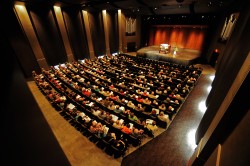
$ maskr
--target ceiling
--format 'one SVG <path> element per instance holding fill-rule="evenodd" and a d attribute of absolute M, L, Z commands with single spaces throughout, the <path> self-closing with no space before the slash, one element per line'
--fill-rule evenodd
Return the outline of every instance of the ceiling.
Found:
<path fill-rule="evenodd" d="M 189 14 L 200 13 L 198 14 L 207 13 L 214 13 L 226 10 L 230 8 L 237 0 L 19 0 L 28 3 L 44 3 L 46 2 L 63 7 L 68 6 L 76 6 L 82 8 L 83 10 L 98 11 L 104 10 L 117 11 L 117 9 L 121 9 L 125 14 L 130 15 L 158 15 L 181 14 Z"/>

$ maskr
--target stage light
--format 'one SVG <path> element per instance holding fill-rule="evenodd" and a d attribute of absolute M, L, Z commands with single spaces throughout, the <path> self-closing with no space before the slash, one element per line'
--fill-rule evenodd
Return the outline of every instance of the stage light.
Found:
<path fill-rule="evenodd" d="M 55 12 L 61 12 L 61 8 L 57 6 L 53 6 Z"/>
<path fill-rule="evenodd" d="M 25 6 L 21 5 L 15 5 L 15 7 L 19 9 L 21 11 L 25 11 Z"/>

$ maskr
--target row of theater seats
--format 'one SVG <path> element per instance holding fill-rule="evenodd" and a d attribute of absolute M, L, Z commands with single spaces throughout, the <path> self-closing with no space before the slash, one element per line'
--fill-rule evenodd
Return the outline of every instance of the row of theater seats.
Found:
<path fill-rule="evenodd" d="M 107 122 L 106 125 L 110 128 L 110 132 L 104 137 L 99 137 L 96 133 L 92 133 L 89 128 L 89 126 L 93 120 L 96 120 L 96 118 L 91 112 L 91 111 L 84 107 L 80 107 L 71 97 L 66 95 L 53 84 L 50 84 L 47 79 L 43 74 L 38 75 L 35 73 L 33 73 L 34 80 L 40 90 L 48 100 L 50 103 L 60 114 L 66 120 L 80 132 L 92 142 L 96 144 L 99 148 L 103 150 L 109 155 L 115 157 L 113 158 L 118 158 L 125 155 L 127 149 L 130 143 L 134 146 L 138 146 L 139 144 L 138 140 L 135 138 L 122 133 L 111 126 Z M 76 110 L 80 110 L 85 113 L 86 117 L 90 118 L 88 124 L 82 120 L 79 120 L 79 118 L 76 118 L 76 114 L 70 111 L 66 107 L 70 104 L 75 105 Z M 58 101 L 59 98 L 66 98 L 59 101 Z M 57 97 L 53 97 L 53 95 L 56 96 Z M 102 122 L 103 124 L 106 122 Z"/>
<path fill-rule="evenodd" d="M 109 75 L 110 73 L 105 70 L 105 74 L 108 73 L 107 75 L 112 79 L 109 80 L 112 80 L 112 83 L 107 82 L 106 84 L 111 84 L 116 87 L 121 88 L 126 91 L 130 91 L 130 93 L 136 92 L 134 91 L 140 89 L 140 87 L 134 86 L 128 83 L 123 84 L 125 85 L 125 88 L 123 87 L 119 86 L 119 84 L 115 84 L 119 79 L 121 83 L 121 79 L 121 78 L 116 79 L 116 78 Z M 151 99 L 155 101 L 156 101 L 157 105 L 154 105 L 154 102 L 152 102 L 152 106 L 155 107 L 156 107 L 163 102 L 161 100 L 167 97 L 172 98 L 174 97 L 170 97 L 170 92 L 172 92 L 168 90 L 168 94 L 164 94 L 159 96 L 159 98 L 155 99 Z M 88 76 L 89 78 L 93 78 L 92 82 L 95 83 L 95 81 L 96 77 L 97 77 L 103 81 L 105 82 L 107 80 L 102 79 L 99 75 L 99 77 L 95 75 L 92 75 L 87 72 L 84 73 L 90 74 Z M 184 100 L 180 100 L 178 99 L 179 100 L 178 103 L 181 103 L 177 105 L 176 104 L 171 102 L 169 103 L 163 103 L 166 104 L 171 105 L 176 108 L 175 109 L 176 111 L 182 102 Z M 152 108 L 147 105 L 143 105 L 147 108 L 150 108 L 145 110 L 148 110 L 145 112 L 152 110 Z M 92 66 L 88 66 L 84 65 L 84 67 L 88 67 L 91 70 L 93 70 Z M 186 97 L 186 92 L 185 94 L 181 93 L 183 99 Z M 133 102 L 137 103 L 137 101 L 132 98 L 130 98 L 130 100 L 132 99 L 133 101 Z M 200 72 L 196 75 L 196 79 L 199 76 Z M 111 67 L 110 67 L 108 68 L 112 68 L 113 71 L 115 71 L 117 70 Z M 131 89 L 126 88 L 129 86 L 133 88 Z M 140 96 L 145 99 L 146 97 L 142 95 Z M 119 75 L 118 73 L 114 73 L 114 75 Z M 191 83 L 190 88 L 190 89 L 193 87 Z M 167 114 L 171 114 L 171 112 L 167 112 Z M 171 85 L 167 86 L 171 88 Z M 149 88 L 153 89 L 152 86 Z M 163 84 L 167 85 L 167 83 L 165 83 Z M 187 93 L 190 91 L 186 91 Z M 109 87 L 110 85 L 106 86 Z M 123 82 L 124 80 L 124 79 L 122 80 Z M 127 80 L 125 81 L 130 81 L 128 80 Z M 113 92 L 116 93 L 116 91 Z M 120 93 L 116 94 L 119 95 L 119 94 Z M 172 87 L 173 89 L 173 84 Z M 138 93 L 137 95 L 139 95 Z M 142 102 L 141 104 L 143 104 Z"/>
<path fill-rule="evenodd" d="M 122 116 L 122 114 L 119 114 L 114 112 L 108 108 L 102 105 L 97 99 L 100 99 L 98 98 L 103 97 L 100 93 L 99 95 L 97 91 L 95 94 L 96 95 L 89 96 L 82 94 L 80 90 L 76 89 L 69 84 L 70 83 L 62 79 L 66 79 L 67 77 L 68 81 L 70 76 L 66 77 L 62 77 L 58 76 L 58 72 L 59 72 L 57 69 L 57 74 L 54 75 L 57 76 L 57 80 L 58 79 L 62 82 L 76 94 L 81 95 L 85 96 L 83 97 L 94 103 L 91 107 L 93 108 L 90 108 L 96 110 L 99 108 L 105 111 L 110 113 L 111 114 L 115 115 L 120 118 L 123 119 L 125 124 L 128 123 L 133 123 L 133 126 L 139 129 L 143 130 L 149 135 L 151 134 L 149 130 L 148 132 L 146 127 L 145 129 L 144 126 L 140 124 L 135 123 L 125 116 Z M 82 86 L 86 88 L 88 88 L 90 87 L 86 84 L 82 83 Z M 83 104 L 85 107 L 89 107 L 86 104 L 78 103 L 79 104 L 82 106 Z M 96 108 L 94 107 L 97 106 L 98 108 Z M 81 84 L 80 82 L 79 84 Z M 127 107 L 126 105 L 125 107 Z"/>
<path fill-rule="evenodd" d="M 195 81 L 189 85 L 191 89 L 202 71 L 192 66 L 182 66 L 155 61 L 145 60 L 136 57 L 132 57 L 125 55 L 120 55 L 116 57 L 106 57 L 92 61 L 88 60 L 62 64 L 60 64 L 56 67 L 53 67 L 48 71 L 43 70 L 42 76 L 45 81 L 50 83 L 57 92 L 66 98 L 65 103 L 57 102 L 50 100 L 52 104 L 67 120 L 99 147 L 104 148 L 107 153 L 118 157 L 124 155 L 127 148 L 130 144 L 134 146 L 140 145 L 142 137 L 136 137 L 131 134 L 124 133 L 120 130 L 113 127 L 112 123 L 106 121 L 93 114 L 93 110 L 100 109 L 123 120 L 125 125 L 128 123 L 133 124 L 134 128 L 140 129 L 143 133 L 142 135 L 154 136 L 152 132 L 142 123 L 138 123 L 128 118 L 127 114 L 116 113 L 112 110 L 105 106 L 99 101 L 111 96 L 100 93 L 100 87 L 105 91 L 112 91 L 113 94 L 121 99 L 123 98 L 134 103 L 143 105 L 146 109 L 142 112 L 123 104 L 119 101 L 111 99 L 110 100 L 117 105 L 119 105 L 132 112 L 139 117 L 141 121 L 152 120 L 156 121 L 158 126 L 163 128 L 167 128 L 167 122 L 160 120 L 149 113 L 154 109 L 157 109 L 159 104 L 164 103 L 175 106 L 175 113 L 177 112 L 184 100 L 176 99 L 180 101 L 180 105 L 176 105 L 173 103 L 167 103 L 161 99 L 163 99 L 170 96 L 172 91 L 168 89 L 168 93 L 164 94 L 159 94 L 157 98 L 149 98 L 152 100 L 150 105 L 139 102 L 131 96 L 136 95 L 140 95 L 144 100 L 149 96 L 144 96 L 137 93 L 139 89 L 143 91 L 148 87 L 147 91 L 155 91 L 159 85 L 165 88 L 169 87 L 173 89 L 180 83 L 180 89 L 185 83 L 188 84 L 185 77 L 187 74 L 183 75 L 185 81 L 181 81 L 180 79 L 174 78 L 172 82 L 168 82 L 155 73 L 163 72 L 164 74 L 171 73 L 171 70 L 178 68 L 185 71 L 189 70 L 190 75 L 195 78 Z M 105 137 L 100 137 L 100 135 L 91 133 L 90 129 L 91 123 L 86 124 L 82 119 L 76 118 L 79 111 L 82 112 L 91 119 L 90 122 L 94 120 L 108 127 L 109 131 Z M 113 138 L 110 133 L 116 134 L 118 140 L 124 144 L 124 148 L 120 149 L 111 144 L 115 141 L 107 143 L 109 139 Z M 157 86 L 147 84 L 146 79 L 137 79 L 145 73 L 145 77 Z M 89 89 L 92 91 L 89 96 L 83 93 L 82 88 Z M 84 98 L 84 101 L 77 101 L 76 95 Z M 73 105 L 76 109 L 72 110 L 68 109 L 69 104 Z M 127 73 L 132 73 L 133 78 L 125 77 Z M 187 93 L 181 93 L 183 99 L 187 98 Z M 37 84 L 40 89 L 44 89 L 39 82 Z M 169 66 L 169 71 L 165 70 L 164 66 Z M 122 94 L 120 90 L 127 93 L 126 95 Z M 38 77 L 38 75 L 34 73 L 34 78 Z M 91 106 L 86 102 L 95 104 Z M 157 101 L 158 105 L 156 105 L 153 101 Z M 172 116 L 170 111 L 166 113 Z M 127 82 L 121 86 L 122 82 Z M 49 94 L 43 92 L 46 96 Z M 150 73 L 152 77 L 148 77 Z M 171 76 L 167 76 L 168 80 Z M 143 83 L 143 87 L 139 85 Z M 153 68 L 155 71 L 151 72 Z M 120 89 L 118 91 L 113 89 Z M 97 91 L 96 87 L 99 87 Z"/>
<path fill-rule="evenodd" d="M 166 128 L 167 124 L 166 122 L 161 121 L 156 118 L 149 115 L 150 114 L 145 114 L 142 112 L 137 111 L 137 110 L 127 106 L 127 105 L 121 103 L 121 102 L 115 100 L 111 100 L 117 105 L 120 105 L 124 107 L 126 109 L 131 111 L 135 113 L 136 116 L 140 117 L 145 120 L 146 119 L 154 119 L 160 127 L 165 128 Z M 97 84 L 95 80 L 89 79 L 97 76 L 95 75 L 96 76 L 87 73 L 87 72 L 84 73 L 88 75 L 86 75 L 82 74 L 81 76 L 85 78 L 86 81 L 89 81 L 92 86 L 95 85 L 101 86 L 104 87 L 104 90 L 112 90 L 108 87 L 115 84 L 113 84 L 105 80 L 103 80 L 101 81 L 106 83 L 104 84 Z M 123 98 L 127 100 L 130 100 L 134 102 L 135 103 L 144 105 L 146 108 L 147 106 L 146 110 L 152 110 L 152 107 L 149 105 L 144 104 L 139 102 L 134 99 L 133 100 L 130 96 L 124 95 L 123 95 L 115 91 L 113 91 L 113 95 L 114 93 L 117 97 L 118 95 L 120 99 Z M 102 98 L 106 98 L 106 96 L 98 92 L 95 92 L 97 96 Z M 102 105 L 98 105 L 103 108 L 101 109 L 108 110 Z M 95 89 L 92 87 L 87 87 L 90 88 L 94 93 Z M 117 116 L 121 116 L 124 114 L 117 114 Z M 81 82 L 78 82 L 79 85 L 83 85 Z M 141 128 L 145 128 L 142 126 L 138 127 Z M 72 72 L 73 72 L 72 68 L 71 71 Z M 123 116 L 123 118 L 127 118 L 125 117 Z M 89 85 L 84 85 L 86 86 L 88 86 Z M 139 126 L 136 124 L 135 124 L 135 125 Z M 66 72 L 65 73 L 67 76 Z M 74 80 L 73 78 L 72 80 Z M 76 79 L 75 81 L 77 81 Z M 131 91 L 130 89 L 129 91 Z"/>
<path fill-rule="evenodd" d="M 94 76 L 90 76 L 90 78 L 94 78 L 93 79 L 92 83 L 95 83 L 95 77 Z M 171 105 L 175 103 L 170 103 Z M 85 73 L 87 73 L 86 71 Z M 105 84 L 104 86 L 106 86 Z M 69 68 L 70 68 L 70 67 L 69 66 Z M 72 76 L 72 73 L 71 74 Z M 96 75 L 95 74 L 95 76 L 96 76 Z M 104 81 L 105 81 L 105 80 L 104 79 Z M 116 92 L 115 91 L 115 93 L 116 93 Z M 100 94 L 99 93 L 99 95 L 100 95 Z M 135 100 L 135 102 L 136 102 L 136 101 Z M 181 102 L 181 101 L 180 100 L 180 102 Z M 176 111 L 175 110 L 175 112 L 176 112 Z M 138 114 L 139 114 L 139 113 L 138 112 Z M 151 116 L 151 118 L 152 118 L 152 117 Z"/>

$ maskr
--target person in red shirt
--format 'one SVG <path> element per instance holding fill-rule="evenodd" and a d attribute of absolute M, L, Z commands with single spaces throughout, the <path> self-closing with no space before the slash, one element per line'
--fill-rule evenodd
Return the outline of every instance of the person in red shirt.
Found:
<path fill-rule="evenodd" d="M 130 129 L 130 124 L 129 123 L 125 125 L 124 125 L 121 130 L 123 132 L 127 134 L 132 134 L 132 129 Z"/>

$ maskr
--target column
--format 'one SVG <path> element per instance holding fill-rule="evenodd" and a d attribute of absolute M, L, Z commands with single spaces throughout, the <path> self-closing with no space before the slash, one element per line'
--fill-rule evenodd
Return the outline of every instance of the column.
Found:
<path fill-rule="evenodd" d="M 35 31 L 33 27 L 30 19 L 26 8 L 24 5 L 19 5 L 19 4 L 14 6 L 14 11 L 15 11 L 17 16 L 24 31 L 26 35 L 32 49 L 37 61 L 40 68 L 48 69 L 49 68 L 46 60 L 43 53 L 39 42 L 36 35 Z"/>
<path fill-rule="evenodd" d="M 95 55 L 93 45 L 91 34 L 89 21 L 88 16 L 88 15 L 87 11 L 84 11 L 83 9 L 82 13 L 84 21 L 84 24 L 86 32 L 87 39 L 89 51 L 90 57 L 90 59 L 95 59 Z"/>
<path fill-rule="evenodd" d="M 64 45 L 66 52 L 69 63 L 70 62 L 74 61 L 74 57 L 72 53 L 72 51 L 69 40 L 66 29 L 64 19 L 63 21 L 63 16 L 61 10 L 61 8 L 56 6 L 54 6 L 54 10 L 56 18 L 60 31 Z"/>

